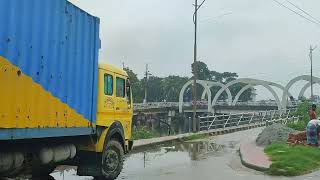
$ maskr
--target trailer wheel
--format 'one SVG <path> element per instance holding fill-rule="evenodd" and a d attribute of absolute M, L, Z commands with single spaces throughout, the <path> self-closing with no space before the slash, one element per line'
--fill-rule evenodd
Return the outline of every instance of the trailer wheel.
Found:
<path fill-rule="evenodd" d="M 103 177 L 98 177 L 97 179 L 113 180 L 116 179 L 122 170 L 123 166 L 124 156 L 124 151 L 122 146 L 121 143 L 116 140 L 110 140 L 106 145 L 102 154 L 102 173 Z"/>

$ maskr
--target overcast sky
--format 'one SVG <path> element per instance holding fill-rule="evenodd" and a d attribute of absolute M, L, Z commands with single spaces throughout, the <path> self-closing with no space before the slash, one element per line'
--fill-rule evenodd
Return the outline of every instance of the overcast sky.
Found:
<path fill-rule="evenodd" d="M 238 73 L 240 77 L 256 78 L 276 82 L 284 85 L 291 79 L 299 75 L 310 73 L 310 67 L 308 57 L 308 49 L 310 45 L 319 45 L 320 25 L 315 25 L 284 8 L 280 6 L 272 0 L 208 0 L 199 12 L 199 24 L 198 59 L 207 63 L 210 69 L 222 72 L 226 71 Z M 191 76 L 190 72 L 193 59 L 193 27 L 192 16 L 194 8 L 192 0 L 69 0 L 79 7 L 100 18 L 101 22 L 101 28 L 100 37 L 102 41 L 102 47 L 100 51 L 100 61 L 115 64 L 120 66 L 123 62 L 142 77 L 146 62 L 150 64 L 151 73 L 158 76 L 176 75 Z M 290 0 L 315 17 L 320 19 L 320 0 Z M 314 75 L 320 77 L 320 47 L 314 53 Z M 261 98 L 270 97 L 268 93 L 258 88 Z M 292 90 L 294 95 L 298 95 L 298 88 L 304 85 L 300 83 Z M 316 92 L 320 95 L 320 86 L 316 86 Z M 220 16 L 224 14 L 230 15 Z"/>

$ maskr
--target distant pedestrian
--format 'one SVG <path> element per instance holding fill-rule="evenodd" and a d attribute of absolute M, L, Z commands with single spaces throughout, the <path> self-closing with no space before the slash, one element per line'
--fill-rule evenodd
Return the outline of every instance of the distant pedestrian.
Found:
<path fill-rule="evenodd" d="M 317 119 L 316 108 L 317 108 L 315 104 L 312 104 L 312 106 L 310 110 L 309 111 L 309 118 L 310 120 Z"/>

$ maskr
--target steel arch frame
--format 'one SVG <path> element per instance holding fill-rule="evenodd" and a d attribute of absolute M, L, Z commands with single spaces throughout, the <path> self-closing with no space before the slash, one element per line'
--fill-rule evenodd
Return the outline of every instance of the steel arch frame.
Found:
<path fill-rule="evenodd" d="M 211 112 L 212 111 L 211 100 L 211 92 L 209 88 L 208 83 L 207 81 L 200 80 L 196 80 L 196 83 L 201 85 L 204 89 L 204 91 L 206 91 L 208 95 L 207 100 L 208 98 L 208 112 Z M 183 98 L 185 91 L 187 88 L 189 86 L 193 84 L 193 80 L 191 80 L 184 84 L 184 85 L 180 91 L 179 98 L 179 112 L 182 113 L 183 111 Z"/>
<path fill-rule="evenodd" d="M 208 86 L 211 92 L 211 88 L 215 86 L 219 86 L 221 88 L 225 88 L 226 93 L 227 93 L 228 98 L 228 102 L 230 106 L 232 102 L 232 95 L 230 89 L 226 87 L 226 85 L 222 83 L 218 82 L 206 81 L 208 84 Z M 202 99 L 204 99 L 206 95 L 206 91 L 203 91 L 201 98 Z"/>
<path fill-rule="evenodd" d="M 308 81 L 310 84 L 311 86 L 311 76 L 309 75 L 300 75 L 302 76 L 298 76 L 289 81 L 289 82 L 285 87 L 284 92 L 283 90 L 282 101 L 281 103 L 283 108 L 286 109 L 288 101 L 287 103 L 287 101 L 286 97 L 288 96 L 290 88 L 296 83 L 300 81 Z M 319 83 L 320 85 L 320 78 L 316 77 L 313 76 L 313 80 L 315 83 Z M 300 92 L 300 94 L 302 90 L 306 89 L 308 88 L 303 87 Z"/>
<path fill-rule="evenodd" d="M 280 85 L 275 83 L 262 80 L 253 79 L 249 78 L 240 78 L 226 84 L 226 87 L 219 90 L 215 96 L 211 104 L 214 105 L 215 105 L 218 99 L 224 90 L 229 87 L 238 83 L 242 83 L 256 85 L 260 85 L 264 87 L 271 92 L 271 93 L 274 97 L 277 104 L 279 110 L 281 110 L 282 109 L 281 102 L 278 95 L 277 94 L 271 86 L 276 86 L 278 87 Z M 247 85 L 246 88 L 248 88 Z M 240 98 L 240 95 L 239 96 Z"/>

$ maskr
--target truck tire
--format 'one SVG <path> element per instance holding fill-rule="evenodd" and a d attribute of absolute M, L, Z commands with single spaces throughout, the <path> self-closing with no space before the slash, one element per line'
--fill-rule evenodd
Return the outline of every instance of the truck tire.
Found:
<path fill-rule="evenodd" d="M 103 177 L 96 178 L 98 179 L 113 180 L 117 178 L 122 170 L 123 166 L 124 156 L 124 152 L 123 147 L 119 141 L 115 140 L 110 140 L 105 146 L 102 155 L 102 165 L 101 163 L 102 173 Z"/>

